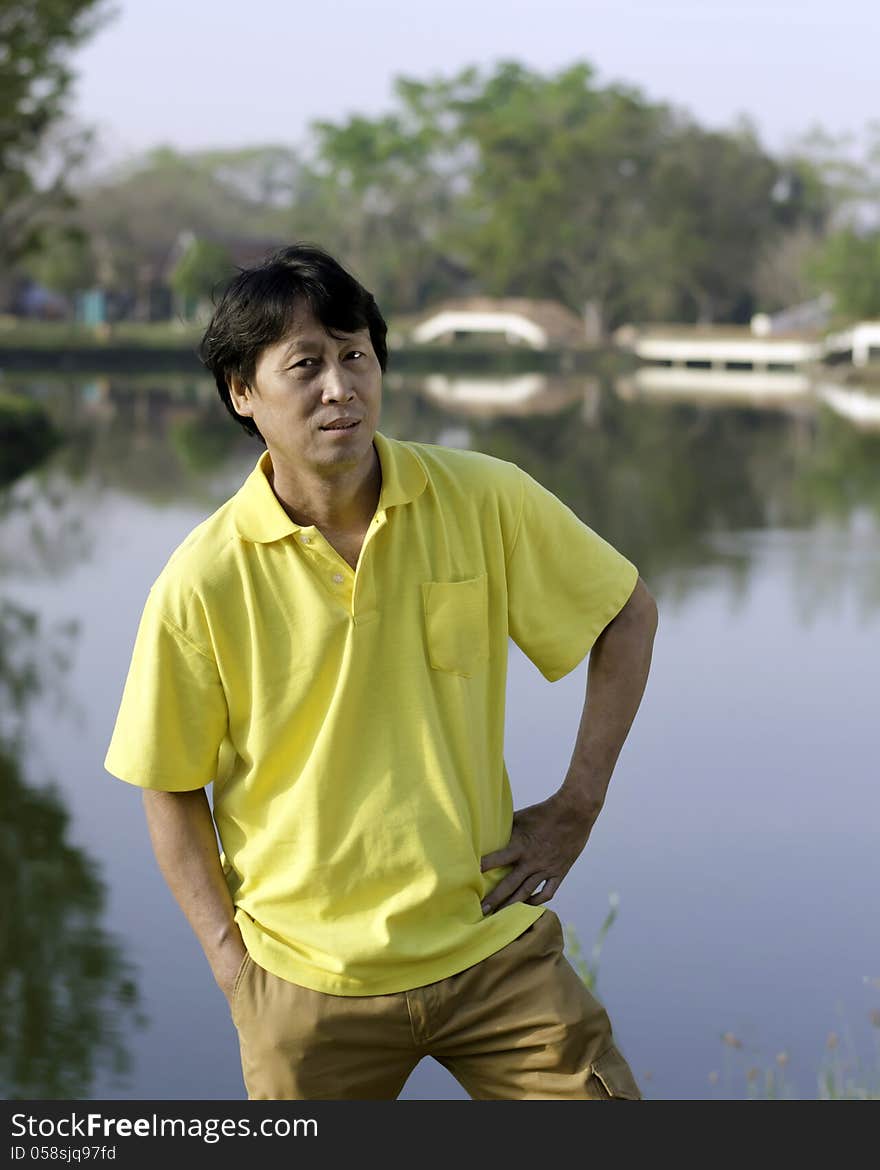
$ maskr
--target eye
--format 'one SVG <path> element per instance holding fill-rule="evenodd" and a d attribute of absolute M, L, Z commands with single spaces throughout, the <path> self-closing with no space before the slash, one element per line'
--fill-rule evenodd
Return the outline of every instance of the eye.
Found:
<path fill-rule="evenodd" d="M 353 350 L 346 356 L 351 357 L 364 357 L 365 355 L 363 351 Z"/>

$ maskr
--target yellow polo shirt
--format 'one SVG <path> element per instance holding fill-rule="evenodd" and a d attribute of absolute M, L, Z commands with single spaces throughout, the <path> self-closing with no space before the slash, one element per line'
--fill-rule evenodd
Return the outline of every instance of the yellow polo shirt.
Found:
<path fill-rule="evenodd" d="M 182 541 L 158 577 L 145 604 L 105 766 L 113 776 L 145 788 L 184 792 L 214 783 L 213 804 L 224 869 L 245 944 L 257 963 L 280 977 L 318 991 L 348 996 L 394 993 L 445 978 L 500 950 L 544 911 L 520 902 L 484 918 L 480 901 L 508 870 L 480 871 L 480 857 L 508 843 L 514 806 L 503 751 L 508 639 L 512 638 L 549 681 L 574 669 L 633 592 L 638 570 L 518 466 L 484 454 L 392 439 L 377 431 L 374 441 L 383 472 L 380 499 L 354 571 L 314 526 L 298 526 L 287 516 L 268 482 L 269 454 L 265 451 L 240 490 Z M 549 796 L 563 777 L 547 777 Z"/>

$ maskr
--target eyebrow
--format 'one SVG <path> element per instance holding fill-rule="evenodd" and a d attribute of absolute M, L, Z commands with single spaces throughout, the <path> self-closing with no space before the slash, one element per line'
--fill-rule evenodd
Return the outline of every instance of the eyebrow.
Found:
<path fill-rule="evenodd" d="M 295 335 L 282 352 L 282 360 L 289 358 L 296 349 L 322 344 L 317 334 Z M 348 343 L 359 334 L 369 332 L 366 326 L 350 332 L 338 330 L 342 335 L 339 339 L 339 344 L 343 345 Z"/>

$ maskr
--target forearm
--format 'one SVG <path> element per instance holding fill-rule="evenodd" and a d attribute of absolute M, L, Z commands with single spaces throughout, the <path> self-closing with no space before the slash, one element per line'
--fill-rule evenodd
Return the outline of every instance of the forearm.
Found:
<path fill-rule="evenodd" d="M 200 789 L 188 792 L 163 792 L 147 790 L 143 794 L 144 806 L 153 848 L 161 873 L 195 933 L 212 968 L 216 968 L 220 954 L 233 941 L 240 949 L 243 945 L 234 917 L 234 908 L 221 865 L 212 816 L 206 792 Z"/>
<path fill-rule="evenodd" d="M 642 699 L 650 669 L 657 618 L 656 604 L 640 580 L 629 603 L 599 636 L 590 654 L 585 701 L 570 763 L 559 793 L 591 820 L 595 820 L 602 806 L 613 771 Z"/>

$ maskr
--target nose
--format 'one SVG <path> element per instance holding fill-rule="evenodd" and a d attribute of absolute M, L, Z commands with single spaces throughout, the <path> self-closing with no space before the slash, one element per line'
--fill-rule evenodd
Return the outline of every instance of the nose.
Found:
<path fill-rule="evenodd" d="M 344 367 L 337 363 L 330 362 L 326 368 L 322 390 L 322 401 L 328 402 L 349 401 L 354 395 L 354 391 L 350 381 L 350 377 Z"/>

